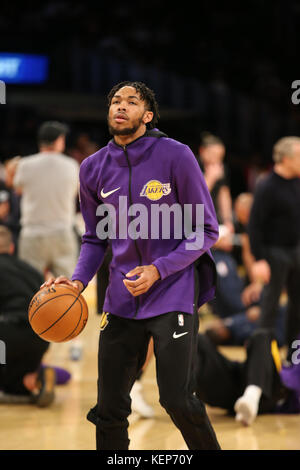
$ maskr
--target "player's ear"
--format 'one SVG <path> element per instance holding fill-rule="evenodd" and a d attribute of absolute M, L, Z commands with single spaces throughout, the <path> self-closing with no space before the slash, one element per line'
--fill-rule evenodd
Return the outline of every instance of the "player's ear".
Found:
<path fill-rule="evenodd" d="M 143 118 L 144 125 L 145 124 L 146 124 L 152 121 L 153 117 L 153 112 L 151 111 L 145 111 Z"/>

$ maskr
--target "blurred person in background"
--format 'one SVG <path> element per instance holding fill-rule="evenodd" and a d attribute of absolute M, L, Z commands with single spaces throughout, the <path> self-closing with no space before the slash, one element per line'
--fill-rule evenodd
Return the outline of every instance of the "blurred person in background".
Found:
<path fill-rule="evenodd" d="M 42 274 L 29 264 L 14 256 L 14 246 L 12 234 L 6 226 L 0 226 L 0 339 L 5 345 L 5 363 L 0 365 L 0 403 L 31 403 L 40 406 L 48 406 L 54 401 L 54 388 L 56 381 L 55 369 L 51 367 L 42 367 L 41 362 L 44 355 L 49 347 L 49 343 L 41 339 L 32 329 L 28 321 L 28 307 L 32 298 L 38 290 L 43 280 Z"/>
<path fill-rule="evenodd" d="M 49 271 L 55 275 L 71 275 L 76 264 L 78 248 L 74 231 L 76 208 L 76 199 L 78 191 L 78 183 L 79 165 L 71 158 L 63 154 L 65 147 L 65 137 L 69 128 L 59 122 L 52 121 L 43 123 L 38 132 L 39 153 L 16 160 L 14 171 L 13 185 L 21 195 L 21 230 L 19 244 L 19 256 L 37 269 L 44 275 Z"/>
<path fill-rule="evenodd" d="M 223 408 L 239 422 L 247 426 L 251 425 L 259 414 L 267 413 L 300 414 L 300 365 L 296 366 L 292 372 L 287 375 L 287 370 L 282 364 L 277 343 L 269 330 L 257 328 L 249 337 L 245 345 L 246 359 L 241 361 L 232 360 L 222 354 L 206 334 L 199 334 L 197 344 L 196 395 L 209 406 Z"/>
<path fill-rule="evenodd" d="M 228 230 L 215 245 L 214 255 L 216 262 L 218 278 L 216 297 L 211 303 L 214 314 L 218 317 L 207 325 L 207 333 L 216 344 L 226 344 L 243 345 L 253 332 L 257 329 L 261 311 L 261 300 L 263 285 L 253 274 L 252 268 L 256 262 L 251 250 L 247 229 L 254 196 L 250 193 L 241 193 L 234 201 L 235 234 L 231 234 Z M 280 346 L 284 346 L 284 339 L 286 305 L 278 305 L 279 312 L 275 330 L 275 338 Z M 229 250 L 227 254 L 219 256 L 220 249 Z M 234 255 L 234 249 L 240 253 Z"/>
<path fill-rule="evenodd" d="M 224 144 L 220 138 L 208 133 L 203 133 L 201 143 L 199 147 L 199 162 L 204 174 L 205 180 L 211 195 L 215 208 L 219 224 L 224 225 L 232 232 L 234 231 L 232 212 L 232 200 L 226 167 L 224 164 L 225 153 L 226 149 Z"/>
<path fill-rule="evenodd" d="M 260 322 L 260 326 L 274 331 L 278 313 L 278 307 L 281 294 L 285 288 L 288 298 L 286 320 L 286 343 L 288 347 L 287 360 L 290 361 L 293 351 L 293 343 L 297 338 L 300 332 L 300 202 L 300 137 L 283 137 L 273 146 L 273 155 L 274 167 L 270 174 L 263 179 L 257 186 L 252 207 L 249 225 L 249 234 L 251 249 L 255 259 L 252 269 L 252 276 L 265 285 L 262 296 Z"/>
<path fill-rule="evenodd" d="M 53 275 L 71 276 L 76 264 L 79 248 L 78 239 L 75 232 L 76 216 L 76 203 L 78 199 L 79 165 L 74 159 L 64 154 L 68 129 L 66 125 L 56 121 L 47 121 L 40 126 L 37 137 L 39 153 L 27 157 L 14 159 L 10 164 L 9 178 L 12 182 L 16 191 L 20 194 L 21 228 L 19 240 L 18 256 L 41 272 L 45 278 Z M 78 360 L 82 354 L 81 339 L 76 338 L 71 342 L 70 349 L 71 359 Z"/>
<path fill-rule="evenodd" d="M 218 219 L 219 227 L 219 238 L 213 247 L 212 252 L 216 263 L 217 273 L 217 281 L 216 296 L 210 304 L 215 315 L 220 318 L 226 318 L 245 311 L 246 307 L 241 296 L 244 286 L 244 282 L 238 273 L 239 267 L 235 257 L 236 245 L 240 245 L 240 240 L 235 234 L 234 217 L 230 187 L 226 168 L 224 164 L 225 150 L 225 144 L 217 137 L 208 133 L 203 133 L 199 153 L 200 167 L 202 168 L 207 185 L 212 197 Z M 209 327 L 209 331 L 216 343 L 227 341 L 231 339 L 228 329 L 224 326 L 223 321 L 216 321 Z"/>
<path fill-rule="evenodd" d="M 99 150 L 99 147 L 96 142 L 92 141 L 90 137 L 87 133 L 81 132 L 77 137 L 75 143 L 75 145 L 71 147 L 68 153 L 81 165 L 82 161 L 90 155 L 94 153 Z"/>

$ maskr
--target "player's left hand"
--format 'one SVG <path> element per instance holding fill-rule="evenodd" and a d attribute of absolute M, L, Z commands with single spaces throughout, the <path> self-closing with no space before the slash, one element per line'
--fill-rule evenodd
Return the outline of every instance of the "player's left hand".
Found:
<path fill-rule="evenodd" d="M 134 296 L 138 296 L 148 291 L 150 288 L 160 277 L 159 271 L 157 269 L 154 265 L 149 265 L 145 266 L 138 266 L 126 274 L 126 277 L 129 278 L 135 276 L 139 278 L 133 281 L 128 279 L 124 279 L 123 282 L 126 287 L 130 293 Z"/>

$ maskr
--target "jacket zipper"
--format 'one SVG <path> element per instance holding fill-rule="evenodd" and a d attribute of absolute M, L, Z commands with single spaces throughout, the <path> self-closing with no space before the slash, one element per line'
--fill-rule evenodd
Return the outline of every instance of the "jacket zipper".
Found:
<path fill-rule="evenodd" d="M 129 170 L 129 197 L 130 205 L 134 204 L 133 203 L 132 199 L 131 184 L 132 168 L 129 160 L 128 153 L 126 146 L 125 144 L 123 147 L 124 152 L 127 162 Z M 142 264 L 142 258 L 141 253 L 137 244 L 137 240 L 135 239 L 134 241 L 135 247 L 138 257 L 140 267 Z M 136 318 L 140 305 L 140 300 L 138 296 L 136 299 L 136 310 L 134 316 L 134 318 Z"/>

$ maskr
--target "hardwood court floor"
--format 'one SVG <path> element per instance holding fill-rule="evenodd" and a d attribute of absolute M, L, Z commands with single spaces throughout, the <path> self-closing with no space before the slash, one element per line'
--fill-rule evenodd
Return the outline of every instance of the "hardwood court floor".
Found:
<path fill-rule="evenodd" d="M 44 363 L 65 367 L 71 372 L 72 378 L 69 384 L 56 387 L 56 401 L 50 408 L 42 409 L 26 405 L 0 405 L 1 420 L 0 433 L 0 450 L 93 450 L 95 446 L 95 427 L 86 420 L 86 413 L 95 403 L 96 396 L 97 360 L 99 317 L 95 313 L 95 291 L 93 283 L 88 287 L 85 296 L 90 306 L 90 315 L 88 323 L 80 338 L 83 345 L 83 359 L 76 362 L 69 360 L 70 343 L 60 344 L 52 344 L 45 358 Z M 300 448 L 300 415 L 269 415 L 259 416 L 251 427 L 243 427 L 225 414 L 223 410 L 207 407 L 208 412 L 222 448 L 226 450 L 295 450 Z M 129 436 L 131 440 L 130 449 L 135 450 L 185 450 L 186 446 L 180 434 L 158 402 L 158 394 L 155 377 L 155 360 L 151 360 L 143 378 L 145 397 L 154 407 L 156 415 L 154 419 L 140 419 L 135 413 L 130 416 Z M 242 359 L 243 353 L 241 348 L 227 348 L 222 350 L 232 358 Z"/>

